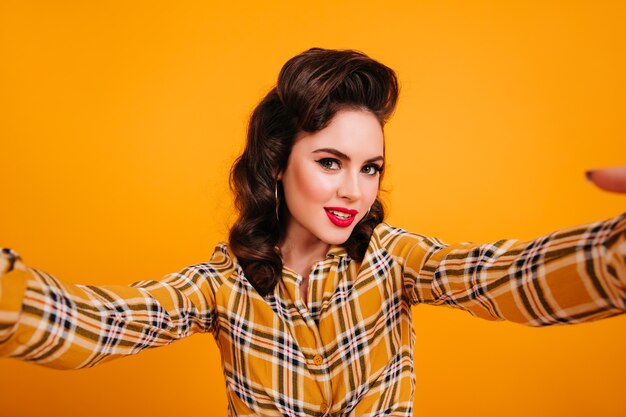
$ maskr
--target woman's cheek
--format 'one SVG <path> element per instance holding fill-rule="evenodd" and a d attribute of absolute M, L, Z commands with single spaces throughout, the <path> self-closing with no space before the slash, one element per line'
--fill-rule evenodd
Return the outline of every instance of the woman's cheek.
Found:
<path fill-rule="evenodd" d="M 305 170 L 299 172 L 297 180 L 297 185 L 306 196 L 308 198 L 312 200 L 327 201 L 334 195 L 335 186 L 335 182 L 331 175 L 313 171 L 303 171 Z"/>
<path fill-rule="evenodd" d="M 365 191 L 364 196 L 365 199 L 368 203 L 370 207 L 373 204 L 378 194 L 379 188 L 379 178 L 375 179 L 368 179 L 364 185 L 362 189 Z"/>

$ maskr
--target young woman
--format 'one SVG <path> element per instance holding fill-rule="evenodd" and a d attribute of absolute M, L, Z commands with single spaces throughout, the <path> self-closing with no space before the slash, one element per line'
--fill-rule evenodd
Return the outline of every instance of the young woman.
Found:
<path fill-rule="evenodd" d="M 504 319 L 535 326 L 584 322 L 620 314 L 626 310 L 626 215 L 554 232 L 529 242 L 503 240 L 488 244 L 449 244 L 384 224 L 384 210 L 377 197 L 385 160 L 383 126 L 394 110 L 398 95 L 397 78 L 391 69 L 358 52 L 311 49 L 289 60 L 280 72 L 277 84 L 258 105 L 250 120 L 247 146 L 233 167 L 231 179 L 239 215 L 230 232 L 229 243 L 218 244 L 209 262 L 190 266 L 156 281 L 145 281 L 126 286 L 67 285 L 49 274 L 23 265 L 14 251 L 3 249 L 0 269 L 0 354 L 57 368 L 88 367 L 147 348 L 165 345 L 197 332 L 211 332 L 219 346 L 229 402 L 229 415 L 290 416 L 348 415 L 353 416 L 412 416 L 414 386 L 413 359 L 414 336 L 409 308 L 416 302 L 457 307 L 483 319 Z M 625 189 L 624 168 L 594 172 L 590 178 L 604 188 L 619 191 Z"/>

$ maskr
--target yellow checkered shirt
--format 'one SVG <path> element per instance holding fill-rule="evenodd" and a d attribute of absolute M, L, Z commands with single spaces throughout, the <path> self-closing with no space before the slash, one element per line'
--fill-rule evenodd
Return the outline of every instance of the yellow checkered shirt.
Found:
<path fill-rule="evenodd" d="M 332 246 L 325 258 L 314 265 L 309 278 L 309 301 L 305 304 L 298 289 L 303 278 L 286 267 L 274 292 L 263 298 L 253 289 L 226 244 L 219 244 L 208 262 L 189 266 L 160 280 L 138 282 L 128 286 L 69 285 L 44 272 L 31 268 L 26 271 L 13 271 L 0 279 L 0 354 L 57 368 L 88 367 L 148 348 L 165 345 L 197 332 L 211 332 L 220 350 L 231 416 L 412 416 L 415 381 L 413 366 L 414 335 L 409 307 L 419 303 L 453 306 L 485 319 L 506 320 L 537 326 L 592 321 L 626 311 L 626 214 L 607 220 L 557 231 L 531 241 L 502 240 L 488 244 L 463 243 L 452 245 L 381 223 L 375 229 L 362 263 L 350 259 L 342 247 Z"/>

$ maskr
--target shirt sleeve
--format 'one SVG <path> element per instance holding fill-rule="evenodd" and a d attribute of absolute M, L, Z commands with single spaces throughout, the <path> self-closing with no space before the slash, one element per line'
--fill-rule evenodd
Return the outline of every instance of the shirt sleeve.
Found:
<path fill-rule="evenodd" d="M 403 267 L 403 285 L 405 294 L 412 303 L 424 303 L 449 306 L 465 310 L 475 316 L 492 320 L 507 320 L 533 326 L 579 323 L 613 316 L 626 312 L 626 213 L 607 220 L 559 230 L 530 241 L 502 240 L 487 244 L 462 243 L 449 245 L 437 239 L 419 236 L 407 252 Z"/>
<path fill-rule="evenodd" d="M 215 323 L 214 299 L 217 287 L 216 272 L 209 264 L 198 264 L 167 275 L 162 280 L 137 282 L 128 286 L 96 286 L 67 284 L 40 270 L 29 268 L 25 271 L 15 270 L 0 278 L 0 357 L 11 357 L 58 369 L 71 369 L 89 367 L 115 358 L 137 353 L 144 349 L 166 345 L 176 340 L 198 332 L 212 331 Z"/>

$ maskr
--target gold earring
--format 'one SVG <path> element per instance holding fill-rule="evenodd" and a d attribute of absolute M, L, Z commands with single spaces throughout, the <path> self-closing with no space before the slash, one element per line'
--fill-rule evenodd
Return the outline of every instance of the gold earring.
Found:
<path fill-rule="evenodd" d="M 275 205 L 276 219 L 279 223 L 280 220 L 279 217 L 279 207 L 278 188 L 278 181 L 276 181 L 275 186 Z"/>

